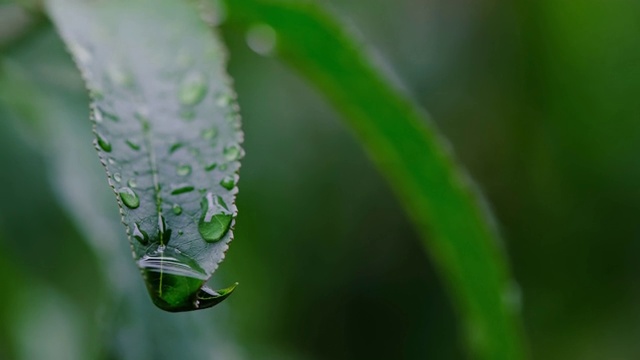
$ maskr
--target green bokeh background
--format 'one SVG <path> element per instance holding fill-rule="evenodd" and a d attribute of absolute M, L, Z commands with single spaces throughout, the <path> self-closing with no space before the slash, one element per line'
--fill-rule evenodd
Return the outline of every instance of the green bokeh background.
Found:
<path fill-rule="evenodd" d="M 258 56 L 247 47 L 243 30 L 224 23 L 221 29 L 230 52 L 229 72 L 235 81 L 244 121 L 246 155 L 241 172 L 236 238 L 213 281 L 218 285 L 241 282 L 235 294 L 214 310 L 185 314 L 167 314 L 153 308 L 131 258 L 117 209 L 92 146 L 87 99 L 77 72 L 50 26 L 44 25 L 30 36 L 1 49 L 0 80 L 0 359 L 143 359 L 204 358 L 227 359 L 456 359 L 466 357 L 452 306 L 407 217 L 358 144 L 320 95 L 276 59 Z M 431 114 L 461 160 L 484 192 L 495 213 L 515 273 L 532 359 L 640 359 L 640 288 L 639 284 L 640 226 L 636 218 L 640 208 L 640 2 L 628 0 L 510 0 L 354 0 L 325 2 L 366 45 L 382 70 Z"/>

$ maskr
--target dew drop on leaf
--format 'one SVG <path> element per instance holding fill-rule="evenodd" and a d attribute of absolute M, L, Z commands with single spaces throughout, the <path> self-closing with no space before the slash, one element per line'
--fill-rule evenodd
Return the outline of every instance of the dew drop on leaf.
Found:
<path fill-rule="evenodd" d="M 136 142 L 130 139 L 125 141 L 128 146 L 133 150 L 137 151 L 140 150 L 140 145 Z"/>
<path fill-rule="evenodd" d="M 137 183 L 135 179 L 136 178 L 132 178 L 127 181 L 128 186 L 132 188 L 136 188 L 137 187 Z"/>
<path fill-rule="evenodd" d="M 201 74 L 197 72 L 191 72 L 186 75 L 182 82 L 180 86 L 179 93 L 179 99 L 182 104 L 186 106 L 192 106 L 198 104 L 204 97 L 207 91 L 207 86 L 205 80 Z"/>
<path fill-rule="evenodd" d="M 228 161 L 232 161 L 237 160 L 240 156 L 241 152 L 240 148 L 236 145 L 232 145 L 232 146 L 227 147 L 223 150 L 223 154 L 226 160 Z"/>
<path fill-rule="evenodd" d="M 228 190 L 232 190 L 234 188 L 235 184 L 234 178 L 231 176 L 227 176 L 220 181 L 220 185 L 224 188 Z"/>
<path fill-rule="evenodd" d="M 179 165 L 176 170 L 177 175 L 182 176 L 188 176 L 190 173 L 191 175 L 192 170 L 191 166 L 188 164 L 181 164 L 183 165 Z"/>
<path fill-rule="evenodd" d="M 215 204 L 213 194 L 209 192 L 202 200 L 201 205 L 202 213 L 198 225 L 199 232 L 203 239 L 208 242 L 215 242 L 220 241 L 229 230 L 232 219 L 232 215 L 221 211 L 220 207 Z"/>
<path fill-rule="evenodd" d="M 205 130 L 202 132 L 202 138 L 206 140 L 210 140 L 214 138 L 216 136 L 217 132 L 218 131 L 214 128 L 210 128 Z"/>
<path fill-rule="evenodd" d="M 114 173 L 113 175 L 113 179 L 117 182 L 121 182 L 121 175 L 118 173 Z"/>
<path fill-rule="evenodd" d="M 171 194 L 173 195 L 177 195 L 190 192 L 194 190 L 194 186 L 190 184 L 184 183 L 180 183 L 182 184 L 177 184 L 172 186 Z"/>
<path fill-rule="evenodd" d="M 208 172 L 212 171 L 217 167 L 217 163 L 213 162 L 214 163 L 211 163 L 205 166 L 205 170 Z"/>
<path fill-rule="evenodd" d="M 135 209 L 139 207 L 140 203 L 139 197 L 137 195 L 131 188 L 127 187 L 122 187 L 124 188 L 120 188 L 118 192 L 123 203 L 128 207 L 132 209 Z"/>
<path fill-rule="evenodd" d="M 106 152 L 110 152 L 112 151 L 112 147 L 111 144 L 101 133 L 97 132 L 96 134 L 97 138 L 97 142 L 99 146 L 102 150 Z"/>
<path fill-rule="evenodd" d="M 148 234 L 144 231 L 140 229 L 139 225 L 136 223 L 134 223 L 132 236 L 139 242 L 144 245 L 148 244 L 149 240 Z"/>
<path fill-rule="evenodd" d="M 181 215 L 183 211 L 183 210 L 181 206 L 177 204 L 175 204 L 172 206 L 172 210 L 175 215 Z"/>

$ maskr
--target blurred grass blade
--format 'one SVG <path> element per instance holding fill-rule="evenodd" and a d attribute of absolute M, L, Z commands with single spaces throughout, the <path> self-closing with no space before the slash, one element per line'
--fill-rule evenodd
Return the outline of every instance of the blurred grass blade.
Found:
<path fill-rule="evenodd" d="M 185 311 L 212 307 L 230 294 L 215 292 L 204 285 L 222 260 L 232 238 L 232 230 L 237 210 L 234 205 L 242 138 L 237 105 L 225 73 L 225 51 L 192 7 L 184 2 L 168 0 L 147 0 L 96 2 L 77 0 L 52 0 L 47 2 L 49 12 L 82 73 L 93 100 L 91 110 L 96 138 L 95 145 L 117 198 L 136 261 L 144 275 L 151 298 L 158 307 L 168 311 Z"/>
<path fill-rule="evenodd" d="M 398 92 L 382 77 L 359 47 L 330 15 L 312 2 L 271 1 L 267 0 L 226 0 L 230 21 L 254 28 L 257 23 L 262 28 L 271 27 L 277 35 L 274 53 L 317 86 L 341 113 L 349 126 L 353 129 L 375 163 L 387 178 L 395 192 L 401 199 L 407 212 L 421 232 L 425 247 L 431 255 L 445 278 L 464 323 L 472 356 L 481 359 L 521 359 L 525 357 L 522 343 L 520 318 L 509 302 L 513 290 L 506 259 L 490 217 L 468 178 L 449 153 L 442 139 L 423 112 Z"/>

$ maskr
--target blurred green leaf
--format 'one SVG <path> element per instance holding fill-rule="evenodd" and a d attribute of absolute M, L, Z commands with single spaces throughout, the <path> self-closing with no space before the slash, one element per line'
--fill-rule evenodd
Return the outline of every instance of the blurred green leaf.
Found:
<path fill-rule="evenodd" d="M 225 51 L 191 7 L 180 2 L 143 0 L 94 3 L 72 0 L 53 0 L 48 2 L 49 11 L 83 75 L 93 99 L 92 108 L 96 148 L 115 192 L 138 266 L 142 269 L 150 295 L 157 306 L 167 311 L 187 311 L 213 306 L 227 297 L 234 287 L 216 292 L 203 285 L 221 262 L 233 236 L 231 230 L 237 210 L 234 204 L 243 136 L 234 93 L 229 87 L 225 71 Z"/>
<path fill-rule="evenodd" d="M 445 277 L 465 324 L 471 353 L 478 359 L 520 359 L 525 357 L 522 342 L 520 320 L 513 305 L 514 285 L 509 275 L 507 263 L 489 214 L 466 174 L 456 163 L 446 145 L 425 114 L 383 78 L 363 50 L 331 15 L 312 2 L 245 0 L 226 1 L 231 22 L 249 25 L 248 45 L 260 53 L 268 53 L 269 43 L 275 46 L 273 52 L 318 87 L 343 115 L 404 204 L 407 212 L 422 233 L 425 247 L 429 251 Z"/>

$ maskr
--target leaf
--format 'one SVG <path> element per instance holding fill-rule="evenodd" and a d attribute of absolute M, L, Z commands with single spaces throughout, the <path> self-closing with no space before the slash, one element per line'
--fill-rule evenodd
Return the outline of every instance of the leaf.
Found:
<path fill-rule="evenodd" d="M 507 262 L 489 213 L 468 177 L 454 159 L 445 142 L 423 111 L 392 87 L 374 66 L 361 48 L 332 16 L 315 3 L 307 1 L 246 0 L 230 0 L 225 2 L 229 12 L 229 20 L 234 23 L 252 26 L 256 24 L 273 28 L 277 34 L 273 53 L 314 84 L 321 92 L 344 116 L 346 123 L 354 132 L 402 202 L 408 214 L 422 234 L 423 243 L 445 279 L 466 329 L 468 344 L 475 357 L 485 359 L 522 359 L 524 355 L 521 322 L 509 300 L 513 298 L 513 282 L 509 274 Z"/>
<path fill-rule="evenodd" d="M 191 6 L 180 1 L 152 0 L 89 2 L 78 0 L 52 0 L 47 2 L 49 13 L 82 73 L 93 100 L 91 107 L 96 149 L 107 172 L 110 186 L 114 189 L 136 262 L 141 269 L 153 302 L 166 311 L 186 311 L 212 307 L 230 295 L 235 286 L 215 292 L 204 285 L 222 260 L 233 236 L 232 231 L 237 210 L 234 204 L 243 136 L 235 97 L 224 70 L 226 57 L 225 51 Z"/>

